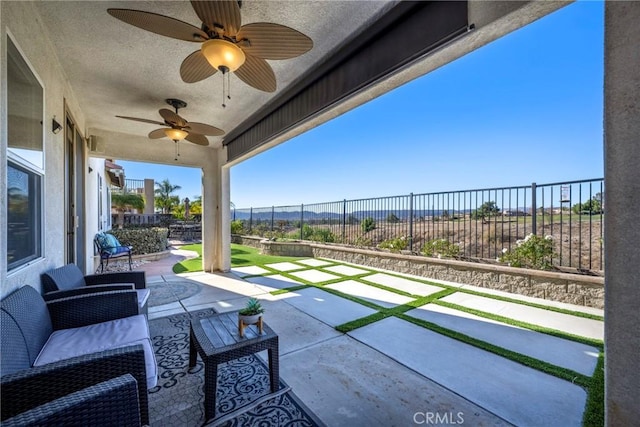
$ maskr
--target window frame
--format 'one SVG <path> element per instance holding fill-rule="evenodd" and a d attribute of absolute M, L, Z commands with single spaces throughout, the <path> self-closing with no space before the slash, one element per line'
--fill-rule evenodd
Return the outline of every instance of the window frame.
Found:
<path fill-rule="evenodd" d="M 30 236 L 34 237 L 35 248 L 34 253 L 17 261 L 9 263 L 8 256 L 9 245 L 8 238 L 8 215 L 9 203 L 8 196 L 6 207 L 7 223 L 3 230 L 6 234 L 7 248 L 6 260 L 8 277 L 13 275 L 30 266 L 44 259 L 46 255 L 46 247 L 44 243 L 46 210 L 45 195 L 46 176 L 45 172 L 46 158 L 46 122 L 45 118 L 46 94 L 45 85 L 19 44 L 7 28 L 6 33 L 6 46 L 12 44 L 30 71 L 42 90 L 42 109 L 41 113 L 42 131 L 41 137 L 42 141 L 42 166 L 35 165 L 12 150 L 8 140 L 5 148 L 7 173 L 5 191 L 8 192 L 8 170 L 10 166 L 28 174 L 30 180 L 35 178 L 37 187 L 35 191 L 36 217 L 34 224 L 37 230 L 30 230 Z M 5 120 L 8 120 L 9 111 L 7 109 Z"/>

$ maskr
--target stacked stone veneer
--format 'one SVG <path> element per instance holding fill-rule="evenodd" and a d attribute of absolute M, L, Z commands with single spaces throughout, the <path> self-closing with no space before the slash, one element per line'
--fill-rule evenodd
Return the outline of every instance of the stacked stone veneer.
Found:
<path fill-rule="evenodd" d="M 237 243 L 260 248 L 262 253 L 273 255 L 298 256 L 311 256 L 319 258 L 325 258 L 434 279 L 462 283 L 556 301 L 598 308 L 604 308 L 604 277 L 591 276 L 508 267 L 500 265 L 478 263 L 454 260 L 432 258 L 420 256 L 313 243 L 269 241 L 258 237 L 238 237 Z"/>

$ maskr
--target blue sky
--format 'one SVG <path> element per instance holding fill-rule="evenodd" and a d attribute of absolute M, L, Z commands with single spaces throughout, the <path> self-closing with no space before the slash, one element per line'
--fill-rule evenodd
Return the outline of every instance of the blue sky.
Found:
<path fill-rule="evenodd" d="M 603 177 L 603 2 L 584 1 L 572 4 L 552 14 L 308 132 L 231 168 L 231 199 L 238 208 L 286 205 L 415 193 L 548 183 Z M 178 193 L 181 198 L 200 195 L 200 171 L 195 169 L 117 161 L 124 166 L 128 178 L 167 179 L 183 187 Z"/>

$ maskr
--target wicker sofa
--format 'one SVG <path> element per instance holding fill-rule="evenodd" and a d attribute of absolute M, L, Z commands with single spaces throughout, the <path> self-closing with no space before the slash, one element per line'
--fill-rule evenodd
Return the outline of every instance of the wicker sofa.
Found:
<path fill-rule="evenodd" d="M 94 275 L 84 275 L 78 267 L 74 264 L 68 264 L 63 266 L 49 271 L 41 275 L 41 281 L 45 300 L 57 299 L 77 295 L 114 290 L 118 290 L 135 289 L 139 308 L 139 313 L 144 314 L 148 314 L 148 299 L 150 295 L 150 290 L 146 288 L 146 277 L 144 271 L 117 272 Z"/>
<path fill-rule="evenodd" d="M 136 380 L 138 402 L 141 424 L 149 424 L 147 389 L 157 384 L 157 368 L 146 317 L 138 313 L 137 296 L 135 290 L 120 290 L 74 296 L 46 302 L 33 287 L 23 286 L 0 301 L 0 371 L 1 403 L 0 408 L 2 425 L 7 420 L 61 398 L 129 373 Z M 94 425 L 94 420 L 87 420 L 86 425 Z"/>

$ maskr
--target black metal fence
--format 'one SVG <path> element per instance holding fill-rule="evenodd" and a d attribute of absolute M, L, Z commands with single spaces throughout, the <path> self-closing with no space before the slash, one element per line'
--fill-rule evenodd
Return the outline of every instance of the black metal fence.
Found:
<path fill-rule="evenodd" d="M 318 241 L 366 247 L 387 247 L 393 243 L 415 253 L 421 252 L 425 245 L 442 238 L 460 248 L 459 256 L 466 258 L 496 259 L 529 234 L 553 237 L 555 252 L 554 265 L 570 267 L 580 270 L 603 270 L 604 179 L 600 178 L 576 181 L 508 187 L 406 195 L 299 205 L 232 209 L 232 232 L 272 237 Z"/>

